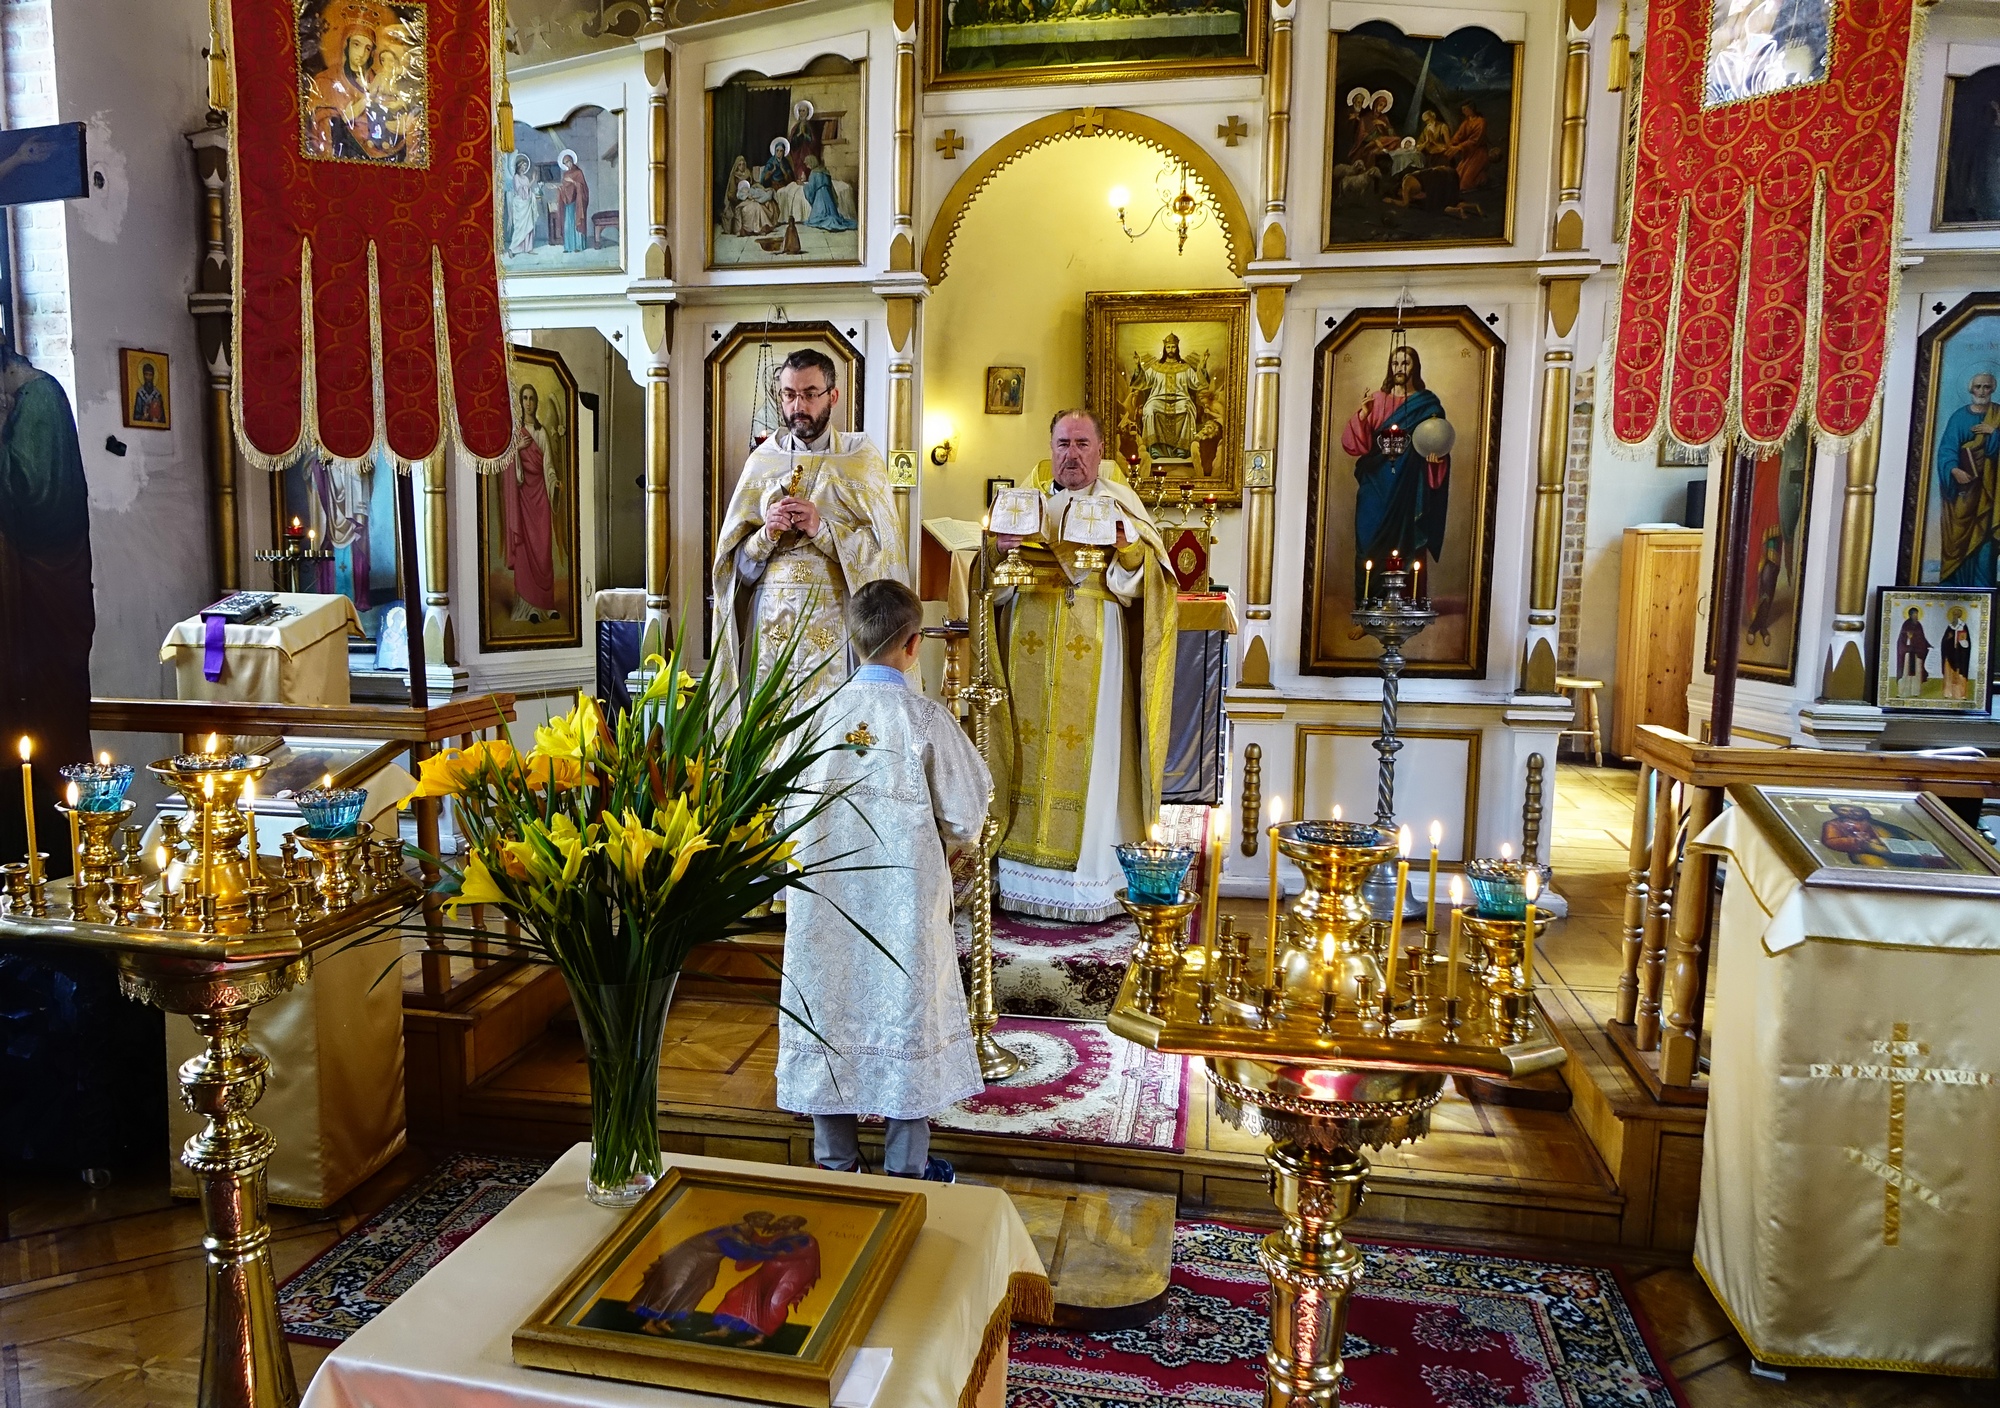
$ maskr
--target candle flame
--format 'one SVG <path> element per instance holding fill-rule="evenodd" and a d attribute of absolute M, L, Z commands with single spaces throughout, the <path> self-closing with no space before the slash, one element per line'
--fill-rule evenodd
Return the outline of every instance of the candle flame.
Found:
<path fill-rule="evenodd" d="M 212 800 L 214 795 L 214 780 L 212 776 L 203 778 L 203 789 L 205 798 Z"/>
<path fill-rule="evenodd" d="M 20 739 L 18 745 L 18 754 L 24 764 L 30 761 L 32 747 L 30 738 L 24 734 Z"/>
<path fill-rule="evenodd" d="M 1399 852 L 1402 857 L 1407 858 L 1410 852 L 1412 841 L 1412 835 L 1409 827 L 1405 825 L 1399 828 L 1397 833 Z"/>
<path fill-rule="evenodd" d="M 1454 875 L 1450 879 L 1448 887 L 1453 907 L 1458 907 L 1462 902 L 1463 886 L 1459 876 Z"/>
<path fill-rule="evenodd" d="M 982 516 L 981 525 L 982 532 L 990 530 L 990 511 Z"/>
<path fill-rule="evenodd" d="M 244 805 L 253 807 L 256 799 L 256 785 L 254 779 L 247 779 L 241 794 Z"/>
<path fill-rule="evenodd" d="M 1511 860 L 1513 855 L 1511 844 L 1502 841 L 1500 848 L 1500 856 L 1503 862 Z"/>
<path fill-rule="evenodd" d="M 109 766 L 112 761 L 112 755 L 107 751 L 100 751 L 98 758 L 100 766 Z"/>
<path fill-rule="evenodd" d="M 1524 894 L 1531 905 L 1540 893 L 1541 883 L 1538 869 L 1530 868 L 1524 876 Z"/>
<path fill-rule="evenodd" d="M 291 521 L 291 525 L 294 530 L 298 530 L 301 526 L 301 520 L 299 516 L 294 516 Z"/>
<path fill-rule="evenodd" d="M 163 873 L 168 869 L 169 859 L 167 848 L 163 843 L 156 846 L 155 855 L 157 869 Z"/>
<path fill-rule="evenodd" d="M 216 753 L 218 749 L 219 735 L 211 732 L 206 741 L 205 751 L 211 754 Z"/>
<path fill-rule="evenodd" d="M 1285 818 L 1285 798 L 1281 795 L 1274 795 L 1270 801 L 1270 824 L 1275 827 L 1283 822 Z"/>
<path fill-rule="evenodd" d="M 1364 568 L 1367 569 L 1372 570 L 1373 564 L 1372 559 L 1364 560 Z"/>
<path fill-rule="evenodd" d="M 322 788 L 330 789 L 333 785 L 333 779 L 331 773 L 329 772 L 323 775 L 320 784 Z"/>
<path fill-rule="evenodd" d="M 1161 844 L 1163 840 L 1163 828 L 1159 822 L 1154 822 L 1149 829 L 1149 839 L 1154 844 Z"/>
<path fill-rule="evenodd" d="M 1338 822 L 1342 819 L 1343 809 L 1338 803 L 1333 808 L 1333 820 Z"/>
<path fill-rule="evenodd" d="M 1433 820 L 1430 824 L 1428 833 L 1430 844 L 1434 850 L 1440 845 L 1442 836 L 1442 825 L 1440 820 Z"/>
<path fill-rule="evenodd" d="M 77 808 L 80 800 L 80 792 L 77 784 L 72 781 L 66 787 L 66 805 L 73 810 Z"/>

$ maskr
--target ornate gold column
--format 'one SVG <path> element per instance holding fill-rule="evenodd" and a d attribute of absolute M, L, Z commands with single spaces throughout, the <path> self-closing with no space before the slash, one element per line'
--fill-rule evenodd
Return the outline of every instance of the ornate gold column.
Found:
<path fill-rule="evenodd" d="M 188 135 L 203 189 L 204 250 L 188 309 L 197 322 L 198 343 L 207 372 L 208 393 L 204 410 L 204 433 L 211 503 L 212 563 L 217 587 L 225 593 L 242 586 L 241 564 L 248 558 L 241 540 L 238 469 L 232 406 L 233 305 L 231 299 L 231 261 L 226 219 L 229 141 L 227 124 L 220 122 Z M 274 502 L 273 523 L 280 515 Z"/>
<path fill-rule="evenodd" d="M 425 532 L 422 574 L 424 589 L 424 640 L 429 664 L 457 665 L 455 632 L 450 612 L 450 529 L 447 494 L 447 449 L 441 448 L 424 462 L 422 484 L 425 508 Z"/>
<path fill-rule="evenodd" d="M 647 623 L 642 634 L 642 652 L 662 652 L 674 636 L 670 619 L 672 586 L 672 409 L 670 373 L 675 302 L 670 236 L 670 90 L 671 54 L 664 34 L 647 34 L 639 39 L 648 85 L 648 187 L 649 237 L 644 259 L 644 277 L 634 283 L 630 294 L 641 307 L 643 332 L 651 359 L 645 373 L 644 542 L 644 581 Z"/>
<path fill-rule="evenodd" d="M 1519 688 L 1520 695 L 1555 695 L 1556 644 L 1563 499 L 1569 425 L 1574 334 L 1583 280 L 1580 275 L 1544 279 L 1545 316 L 1541 403 L 1531 548 L 1529 609 Z"/>
<path fill-rule="evenodd" d="M 1249 448 L 1244 465 L 1244 577 L 1246 615 L 1236 684 L 1247 689 L 1272 689 L 1270 638 L 1275 521 L 1275 481 L 1279 428 L 1283 326 L 1287 294 L 1298 275 L 1253 275 L 1254 326 Z M 1297 0 L 1272 0 L 1269 80 L 1266 90 L 1264 157 L 1265 207 L 1257 254 L 1258 266 L 1289 262 L 1289 210 L 1290 112 L 1293 83 L 1293 30 Z"/>
<path fill-rule="evenodd" d="M 1873 702 L 1867 659 L 1868 603 L 1879 462 L 1881 410 L 1880 406 L 1846 451 L 1832 621 L 1818 699 L 1800 710 L 1800 726 L 1821 747 L 1833 749 L 1865 749 L 1876 744 L 1886 727 L 1883 713 Z"/>
<path fill-rule="evenodd" d="M 1847 451 L 1845 489 L 1842 504 L 1832 635 L 1823 674 L 1821 701 L 1871 702 L 1866 666 L 1866 616 L 1879 455 L 1881 411 L 1880 407 Z"/>
<path fill-rule="evenodd" d="M 1562 113 L 1557 165 L 1557 208 L 1549 244 L 1556 251 L 1581 251 L 1584 240 L 1582 209 L 1583 175 L 1591 50 L 1588 34 L 1596 19 L 1597 0 L 1570 0 L 1566 7 L 1568 37 L 1562 77 Z"/>

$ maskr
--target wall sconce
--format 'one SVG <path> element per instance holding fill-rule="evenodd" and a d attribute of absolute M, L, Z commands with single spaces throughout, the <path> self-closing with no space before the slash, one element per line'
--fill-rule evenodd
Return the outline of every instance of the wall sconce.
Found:
<path fill-rule="evenodd" d="M 953 434 L 954 428 L 949 418 L 941 414 L 933 413 L 926 416 L 924 425 L 925 439 L 930 442 L 929 459 L 934 466 L 942 467 L 954 458 Z"/>
<path fill-rule="evenodd" d="M 1186 165 L 1177 161 L 1168 161 L 1156 176 L 1158 204 L 1144 225 L 1135 231 L 1126 221 L 1126 212 L 1132 196 L 1125 186 L 1113 186 L 1108 193 L 1108 201 L 1116 211 L 1121 229 L 1129 239 L 1135 241 L 1150 232 L 1164 217 L 1177 234 L 1177 253 L 1183 253 L 1189 233 L 1207 222 L 1208 203 L 1205 197 L 1196 195 L 1190 188 L 1190 172 Z"/>

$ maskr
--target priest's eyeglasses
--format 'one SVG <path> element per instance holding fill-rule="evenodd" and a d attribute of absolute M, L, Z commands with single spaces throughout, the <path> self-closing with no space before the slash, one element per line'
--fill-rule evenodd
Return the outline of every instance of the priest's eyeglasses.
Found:
<path fill-rule="evenodd" d="M 828 398 L 832 393 L 832 388 L 810 388 L 802 390 L 787 387 L 780 389 L 780 399 L 785 404 L 814 405 Z"/>

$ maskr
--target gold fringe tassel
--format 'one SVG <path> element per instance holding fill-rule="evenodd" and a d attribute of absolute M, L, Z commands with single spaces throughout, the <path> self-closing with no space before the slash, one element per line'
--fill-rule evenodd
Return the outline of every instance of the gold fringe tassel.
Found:
<path fill-rule="evenodd" d="M 976 1408 L 988 1374 L 997 1359 L 1006 1351 L 1009 1341 L 1009 1327 L 1013 1312 L 1012 1294 L 1003 1296 L 989 1319 L 976 1357 L 958 1400 L 958 1408 Z"/>
<path fill-rule="evenodd" d="M 208 51 L 208 105 L 212 111 L 225 112 L 229 109 L 231 92 L 228 61 L 222 38 L 222 28 L 216 0 L 211 0 L 210 9 L 211 30 Z"/>
<path fill-rule="evenodd" d="M 1611 92 L 1623 92 L 1630 84 L 1630 47 L 1628 33 L 1628 0 L 1620 0 L 1616 27 L 1609 43 L 1607 71 L 1607 90 Z"/>
<path fill-rule="evenodd" d="M 508 14 L 504 0 L 498 7 L 499 22 L 496 49 L 499 63 L 501 84 L 500 98 L 496 108 L 496 119 L 498 148 L 501 153 L 513 153 L 515 149 L 514 122 L 507 58 L 507 40 Z"/>
<path fill-rule="evenodd" d="M 1009 1293 L 1013 1320 L 1044 1326 L 1053 1324 L 1055 1308 L 1052 1286 L 1046 1276 L 1030 1272 L 1015 1271 L 1010 1277 Z"/>

